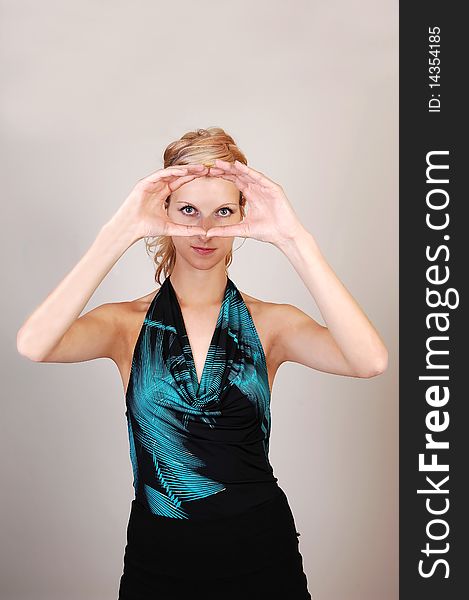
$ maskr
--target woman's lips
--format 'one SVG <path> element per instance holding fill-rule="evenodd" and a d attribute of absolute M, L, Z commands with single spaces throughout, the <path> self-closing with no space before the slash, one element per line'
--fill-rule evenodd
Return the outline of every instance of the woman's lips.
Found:
<path fill-rule="evenodd" d="M 214 252 L 215 248 L 211 248 L 197 247 L 191 246 L 196 252 L 202 255 L 208 255 Z"/>

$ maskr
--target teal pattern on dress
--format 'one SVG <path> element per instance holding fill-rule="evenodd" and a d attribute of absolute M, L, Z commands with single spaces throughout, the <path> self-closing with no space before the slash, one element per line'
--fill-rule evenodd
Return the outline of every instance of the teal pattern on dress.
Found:
<path fill-rule="evenodd" d="M 129 444 L 136 498 L 155 515 L 186 520 L 203 510 L 209 514 L 213 507 L 221 514 L 227 513 L 250 492 L 255 498 L 265 486 L 276 482 L 268 456 L 271 425 L 269 382 L 265 355 L 252 318 L 236 285 L 227 277 L 224 295 L 199 384 L 194 361 L 181 309 L 169 276 L 156 293 L 145 316 L 134 351 L 126 398 Z"/>

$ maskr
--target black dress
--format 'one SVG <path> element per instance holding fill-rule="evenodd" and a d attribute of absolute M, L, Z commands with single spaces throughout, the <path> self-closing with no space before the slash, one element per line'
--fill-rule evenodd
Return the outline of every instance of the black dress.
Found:
<path fill-rule="evenodd" d="M 126 412 L 135 495 L 128 522 L 123 574 L 120 581 L 119 600 L 139 600 L 192 598 L 245 599 L 283 598 L 287 600 L 310 599 L 295 523 L 286 495 L 278 485 L 268 458 L 270 429 L 270 393 L 265 355 L 252 318 L 236 285 L 227 277 L 224 295 L 199 384 L 181 309 L 169 276 L 157 292 L 149 307 L 135 346 L 126 398 Z"/>

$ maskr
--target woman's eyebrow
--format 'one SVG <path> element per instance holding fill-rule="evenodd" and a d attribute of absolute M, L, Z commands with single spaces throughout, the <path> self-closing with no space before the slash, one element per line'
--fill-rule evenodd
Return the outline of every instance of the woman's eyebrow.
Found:
<path fill-rule="evenodd" d="M 233 202 L 222 203 L 218 208 L 220 208 L 226 206 L 238 206 L 238 204 Z M 175 202 L 177 203 L 175 204 L 189 204 L 193 206 L 195 206 L 196 205 L 192 202 L 183 200 L 179 200 Z"/>

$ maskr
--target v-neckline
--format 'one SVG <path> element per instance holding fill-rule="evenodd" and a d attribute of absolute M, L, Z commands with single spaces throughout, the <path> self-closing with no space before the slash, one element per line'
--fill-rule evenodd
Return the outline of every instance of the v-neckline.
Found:
<path fill-rule="evenodd" d="M 197 371 L 191 344 L 187 331 L 181 307 L 175 290 L 170 279 L 170 275 L 166 278 L 173 293 L 181 327 L 181 332 L 187 341 L 189 357 L 190 359 L 191 377 L 197 385 L 196 396 L 199 392 L 201 386 L 205 379 L 205 373 L 207 369 L 207 364 L 211 346 L 214 345 L 216 336 L 224 305 L 227 297 L 229 286 L 229 278 L 227 277 L 223 298 L 219 309 L 218 314 L 203 365 L 200 382 L 198 379 Z"/>

